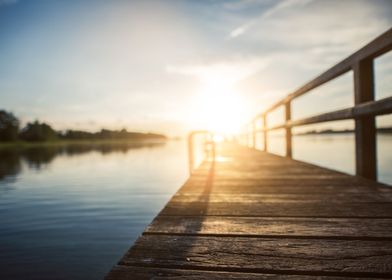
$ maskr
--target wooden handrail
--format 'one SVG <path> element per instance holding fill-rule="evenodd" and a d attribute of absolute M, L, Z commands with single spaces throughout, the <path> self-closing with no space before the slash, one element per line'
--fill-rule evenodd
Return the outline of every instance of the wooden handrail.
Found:
<path fill-rule="evenodd" d="M 268 131 L 280 129 L 285 129 L 286 135 L 286 156 L 292 158 L 292 135 L 291 128 L 297 126 L 340 120 L 355 119 L 356 167 L 356 174 L 366 178 L 376 180 L 377 176 L 376 145 L 376 133 L 375 116 L 392 113 L 392 97 L 388 97 L 377 101 L 374 100 L 374 59 L 392 50 L 392 28 L 391 28 L 356 52 L 288 95 L 268 108 L 262 113 L 253 118 L 250 124 L 252 124 L 252 146 L 256 148 L 257 133 L 263 132 L 264 136 L 264 150 L 268 152 Z M 295 99 L 324 84 L 350 71 L 354 72 L 354 94 L 355 106 L 298 120 L 291 120 L 291 102 Z M 285 123 L 271 127 L 267 126 L 267 114 L 281 106 L 285 107 Z M 258 129 L 256 124 L 259 119 L 263 119 L 263 129 Z"/>
<path fill-rule="evenodd" d="M 372 102 L 367 102 L 348 108 L 334 111 L 327 113 L 317 115 L 310 117 L 297 120 L 290 120 L 283 124 L 278 125 L 267 128 L 256 129 L 253 133 L 261 133 L 266 131 L 270 131 L 292 127 L 300 126 L 319 123 L 332 121 L 345 120 L 359 118 L 367 116 L 376 116 L 390 114 L 392 113 L 392 96 L 383 99 Z"/>

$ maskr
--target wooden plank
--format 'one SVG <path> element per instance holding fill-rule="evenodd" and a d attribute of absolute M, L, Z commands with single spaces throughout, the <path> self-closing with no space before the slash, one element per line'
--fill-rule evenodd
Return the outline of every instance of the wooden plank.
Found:
<path fill-rule="evenodd" d="M 297 175 L 301 174 L 308 175 L 334 175 L 338 177 L 342 176 L 349 177 L 349 175 L 347 174 L 335 172 L 331 172 L 327 170 L 313 167 L 314 168 L 302 167 L 297 165 L 289 164 L 285 164 L 285 162 L 273 164 L 266 161 L 264 161 L 259 164 L 248 165 L 244 163 L 245 164 L 222 164 L 216 163 L 213 171 L 215 175 L 235 176 L 238 174 L 242 174 L 243 176 L 250 175 L 266 175 L 270 174 L 285 175 L 285 174 L 292 175 L 290 174 Z M 193 173 L 190 179 L 207 176 L 211 172 L 210 167 L 203 169 L 199 169 Z M 232 174 L 228 174 L 231 170 Z M 288 168 L 286 170 L 281 168 Z"/>
<path fill-rule="evenodd" d="M 265 176 L 264 178 L 252 179 L 241 179 L 237 177 L 231 178 L 225 178 L 215 179 L 213 175 L 207 180 L 191 180 L 187 182 L 184 186 L 196 186 L 200 187 L 204 186 L 207 182 L 213 186 L 220 187 L 220 186 L 224 187 L 232 185 L 243 186 L 251 186 L 253 185 L 261 187 L 265 185 L 273 185 L 312 186 L 316 187 L 321 186 L 332 185 L 346 187 L 354 185 L 361 187 L 369 187 L 374 184 L 363 183 L 354 179 L 344 178 L 345 177 L 335 179 L 322 176 L 303 176 L 299 175 L 297 176 Z"/>
<path fill-rule="evenodd" d="M 348 202 L 352 203 L 369 202 L 392 202 L 392 192 L 386 193 L 375 192 L 371 193 L 316 193 L 266 193 L 262 194 L 254 193 L 249 194 L 217 193 L 202 194 L 188 193 L 181 193 L 179 192 L 174 195 L 171 200 L 173 202 L 191 203 L 198 202 L 204 202 L 208 201 L 210 203 L 217 202 L 234 203 L 232 202 L 251 203 L 263 203 L 272 202 L 276 203 L 297 202 L 313 202 L 332 201 L 341 203 Z"/>
<path fill-rule="evenodd" d="M 283 165 L 283 166 L 292 168 L 293 170 L 314 171 L 318 171 L 321 173 L 325 173 L 326 169 L 321 168 L 321 167 L 305 165 L 304 163 L 298 163 L 298 165 L 296 161 L 288 161 L 273 159 L 264 156 L 264 152 L 254 150 L 257 155 L 249 156 L 244 155 L 238 160 L 239 155 L 234 155 L 222 157 L 217 161 L 215 163 L 215 169 L 219 171 L 224 170 L 229 168 L 238 168 L 243 171 L 254 171 L 263 172 L 270 171 L 274 167 Z M 201 172 L 207 172 L 211 166 L 212 162 L 208 164 L 203 165 L 194 171 Z M 257 170 L 258 167 L 265 167 L 266 170 L 259 169 Z M 283 171 L 281 168 L 275 171 Z M 237 171 L 236 169 L 232 171 Z M 256 159 L 253 158 L 256 156 Z"/>
<path fill-rule="evenodd" d="M 181 215 L 198 216 L 203 215 L 226 216 L 243 216 L 278 217 L 371 217 L 378 218 L 385 217 L 392 218 L 392 203 L 338 203 L 325 201 L 321 203 L 294 202 L 290 203 L 235 203 L 215 202 L 211 203 L 205 200 L 205 202 L 185 203 L 175 202 L 171 202 L 161 211 L 160 215 L 177 216 Z"/>
<path fill-rule="evenodd" d="M 378 238 L 392 240 L 392 219 L 372 219 L 318 218 L 271 218 L 267 217 L 263 218 L 259 217 L 220 217 L 208 216 L 204 217 L 200 216 L 196 217 L 178 216 L 159 216 L 146 228 L 145 233 L 150 234 L 182 234 L 205 235 L 225 235 L 266 236 L 285 237 L 292 236 L 304 238 L 321 237 L 340 239 L 374 239 Z"/>
<path fill-rule="evenodd" d="M 255 184 L 260 184 L 277 181 L 279 184 L 284 183 L 294 184 L 299 183 L 308 185 L 329 184 L 354 184 L 362 186 L 377 186 L 378 184 L 373 181 L 366 181 L 358 177 L 354 177 L 342 174 L 336 174 L 335 176 L 332 174 L 298 174 L 284 174 L 268 172 L 263 173 L 259 172 L 246 172 L 234 171 L 230 176 L 228 170 L 223 170 L 217 171 L 211 170 L 210 175 L 196 176 L 186 182 L 185 185 L 196 183 L 203 183 L 208 182 L 225 184 L 236 184 L 240 183 L 244 185 Z"/>
<path fill-rule="evenodd" d="M 216 268 L 228 271 L 232 270 L 248 272 L 271 273 L 277 272 L 282 273 L 313 274 L 343 276 L 392 277 L 392 241 L 335 240 L 321 239 L 289 239 L 228 237 L 223 238 L 215 237 L 187 236 L 155 235 L 144 235 L 138 239 L 133 247 L 120 262 L 121 265 L 136 265 L 195 269 L 205 269 Z"/>
<path fill-rule="evenodd" d="M 320 180 L 324 181 L 329 180 L 332 182 L 340 178 L 339 182 L 357 182 L 362 183 L 362 180 L 359 178 L 356 179 L 347 175 L 343 174 L 336 174 L 309 172 L 301 172 L 300 170 L 296 170 L 285 172 L 275 172 L 271 171 L 257 172 L 247 171 L 249 172 L 234 171 L 230 174 L 230 169 L 224 169 L 216 172 L 213 171 L 213 176 L 212 178 L 214 182 L 223 182 L 227 181 L 232 182 L 238 180 L 242 182 L 248 183 L 248 182 L 252 183 L 263 182 L 263 180 L 272 180 L 276 179 L 281 180 L 287 180 L 287 182 L 300 182 L 306 180 L 311 180 L 316 183 Z M 206 175 L 201 175 L 197 174 L 190 179 L 187 183 L 200 182 L 206 182 Z M 367 182 L 363 182 L 362 186 L 363 185 L 371 185 Z"/>
<path fill-rule="evenodd" d="M 372 191 L 372 188 L 377 188 L 379 189 L 384 188 L 386 192 L 390 188 L 374 182 L 361 180 L 359 177 L 337 176 L 334 178 L 327 175 L 314 176 L 310 175 L 281 175 L 283 176 L 266 175 L 263 177 L 259 176 L 254 179 L 250 178 L 248 174 L 241 179 L 241 175 L 237 174 L 230 178 L 222 175 L 216 174 L 218 175 L 210 175 L 207 181 L 206 177 L 202 178 L 194 178 L 188 181 L 183 185 L 183 189 L 195 187 L 196 189 L 205 186 L 207 182 L 212 188 L 217 187 L 227 188 L 232 186 L 243 187 L 259 187 L 261 188 L 265 186 L 296 186 L 301 187 L 308 186 L 312 186 L 316 188 L 324 186 L 341 186 L 342 188 L 348 188 L 352 185 L 364 190 Z"/>
<path fill-rule="evenodd" d="M 292 160 L 289 161 L 281 159 L 269 158 L 273 155 L 266 156 L 264 152 L 254 150 L 253 156 L 239 155 L 235 155 L 220 157 L 219 160 L 214 163 L 214 170 L 215 174 L 227 172 L 230 171 L 236 173 L 240 172 L 249 173 L 271 173 L 275 172 L 279 174 L 286 172 L 291 173 L 297 173 L 299 172 L 321 174 L 331 174 L 348 176 L 348 174 L 330 170 L 330 169 Z M 204 164 L 192 173 L 192 178 L 195 176 L 205 176 L 211 172 L 212 162 L 208 162 L 207 164 Z"/>
<path fill-rule="evenodd" d="M 284 194 L 330 194 L 353 193 L 359 194 L 362 193 L 380 192 L 391 193 L 392 190 L 381 188 L 379 188 L 372 190 L 368 187 L 351 185 L 350 186 L 333 184 L 328 184 L 316 186 L 312 185 L 305 185 L 297 184 L 293 185 L 280 182 L 274 182 L 276 183 L 269 182 L 268 184 L 258 185 L 245 185 L 237 184 L 214 186 L 207 192 L 210 194 L 217 194 L 215 193 L 225 194 L 229 193 L 236 194 L 273 194 L 277 193 Z M 198 185 L 186 185 L 179 190 L 179 194 L 201 194 L 206 191 L 204 186 Z"/>
<path fill-rule="evenodd" d="M 295 280 L 300 278 L 306 280 L 341 280 L 347 278 L 340 277 L 320 276 L 298 275 L 267 274 L 255 273 L 226 272 L 218 271 L 208 271 L 185 269 L 152 268 L 150 267 L 141 267 L 117 265 L 105 279 L 108 280 L 115 280 L 119 279 L 128 280 L 132 280 L 136 279 L 141 280 L 178 280 L 182 279 L 191 280 L 209 280 L 213 279 L 218 280 L 225 280 L 229 279 L 234 280 L 273 280 L 277 279 L 284 280 Z M 365 280 L 371 278 L 360 278 Z M 370 279 L 376 279 L 375 277 Z"/>
<path fill-rule="evenodd" d="M 275 171 L 282 174 L 284 170 L 279 168 L 276 170 L 273 169 L 280 166 L 288 168 L 287 172 L 314 172 L 317 174 L 332 174 L 331 171 L 314 166 L 311 167 L 303 165 L 295 164 L 295 162 L 275 161 L 269 160 L 259 161 L 252 163 L 252 164 L 235 160 L 235 157 L 225 157 L 222 159 L 226 162 L 215 162 L 215 171 L 220 172 L 224 172 L 230 170 L 230 169 L 234 172 L 248 172 L 263 173 L 267 173 Z M 208 172 L 210 167 L 206 166 L 203 170 L 202 168 L 198 169 L 196 175 L 202 175 Z M 334 174 L 339 174 L 341 175 L 345 173 L 334 172 Z M 246 160 L 252 160 L 252 158 L 246 158 Z M 265 157 L 260 155 L 257 157 Z"/>
<path fill-rule="evenodd" d="M 229 181 L 226 183 L 235 182 L 243 182 L 247 184 L 252 183 L 261 183 L 268 180 L 275 180 L 286 181 L 286 183 L 295 182 L 310 181 L 316 184 L 320 181 L 340 182 L 345 183 L 356 183 L 361 185 L 374 186 L 376 185 L 374 181 L 365 181 L 358 177 L 353 177 L 346 174 L 339 174 L 321 173 L 304 170 L 302 173 L 301 170 L 291 170 L 289 166 L 287 173 L 281 172 L 274 172 L 265 168 L 264 172 L 259 172 L 250 170 L 246 171 L 236 170 L 230 174 L 230 169 L 211 170 L 208 174 L 199 173 L 193 176 L 185 183 L 193 183 L 198 182 L 202 183 L 207 181 L 207 177 L 209 175 L 208 181 L 219 182 Z"/>
<path fill-rule="evenodd" d="M 349 177 L 353 178 L 352 176 L 346 173 L 336 172 L 330 172 L 327 168 L 323 167 L 323 168 L 315 166 L 311 167 L 303 166 L 293 163 L 281 162 L 261 161 L 251 165 L 249 164 L 238 162 L 234 164 L 225 163 L 225 165 L 217 163 L 215 164 L 215 168 L 212 170 L 207 169 L 199 171 L 195 176 L 204 175 L 204 176 L 211 173 L 230 176 L 228 172 L 232 171 L 233 174 L 242 173 L 245 175 L 249 173 L 253 173 L 254 175 L 261 174 L 274 174 L 274 173 L 283 175 L 284 174 L 297 174 L 299 173 L 321 175 L 332 175 Z M 364 180 L 359 177 L 356 179 L 360 179 L 365 182 L 373 182 L 375 181 Z M 262 155 L 257 157 L 263 157 Z M 252 160 L 251 158 L 246 160 Z"/>

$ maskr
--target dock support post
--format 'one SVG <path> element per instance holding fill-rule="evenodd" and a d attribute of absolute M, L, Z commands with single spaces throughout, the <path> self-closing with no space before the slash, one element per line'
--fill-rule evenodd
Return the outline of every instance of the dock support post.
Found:
<path fill-rule="evenodd" d="M 376 141 L 376 131 L 375 116 L 366 116 L 355 119 L 355 135 L 356 157 L 356 175 L 358 175 L 369 179 L 376 180 L 377 178 Z M 374 78 L 373 59 L 365 59 L 367 60 L 362 60 L 356 63 L 353 68 L 354 72 L 355 105 L 374 100 Z"/>
<path fill-rule="evenodd" d="M 257 131 L 256 133 L 257 127 L 257 119 L 256 119 L 252 121 L 252 145 L 255 150 L 256 148 L 256 137 L 257 135 L 256 136 Z"/>
<path fill-rule="evenodd" d="M 188 136 L 188 161 L 189 173 L 191 176 L 194 166 L 193 147 L 193 133 L 190 133 Z"/>
<path fill-rule="evenodd" d="M 263 133 L 264 145 L 264 149 L 262 149 L 266 152 L 268 152 L 268 142 L 267 144 L 268 139 L 267 124 L 267 115 L 265 114 L 264 113 L 262 117 L 263 119 Z"/>
<path fill-rule="evenodd" d="M 246 133 L 247 143 L 247 147 L 250 147 L 250 133 L 249 124 L 247 124 L 246 129 Z"/>
<path fill-rule="evenodd" d="M 285 104 L 285 118 L 286 126 L 285 130 L 286 138 L 286 157 L 291 158 L 292 158 L 292 134 L 291 127 L 287 126 L 287 124 L 291 119 L 291 101 L 287 101 Z"/>

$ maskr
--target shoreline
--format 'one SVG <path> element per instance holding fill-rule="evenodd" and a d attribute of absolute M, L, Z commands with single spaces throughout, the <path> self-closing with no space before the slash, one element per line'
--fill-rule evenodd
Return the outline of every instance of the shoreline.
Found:
<path fill-rule="evenodd" d="M 93 146 L 96 145 L 138 145 L 165 144 L 169 140 L 159 140 L 149 139 L 141 140 L 113 139 L 102 139 L 93 140 L 81 139 L 79 140 L 58 140 L 38 142 L 19 141 L 11 142 L 0 142 L 0 149 L 5 148 L 19 148 L 23 149 L 23 148 L 46 147 L 53 147 L 79 145 Z"/>

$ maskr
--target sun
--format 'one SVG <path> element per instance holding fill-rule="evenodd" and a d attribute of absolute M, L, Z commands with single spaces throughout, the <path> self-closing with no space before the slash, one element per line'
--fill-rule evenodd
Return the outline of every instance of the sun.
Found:
<path fill-rule="evenodd" d="M 240 131 L 240 127 L 242 123 L 243 109 L 243 103 L 240 95 L 226 79 L 214 77 L 214 79 L 210 79 L 204 82 L 202 87 L 198 95 L 198 115 L 197 113 L 198 123 L 202 124 L 204 128 L 214 132 L 226 135 L 232 135 L 237 133 Z"/>

